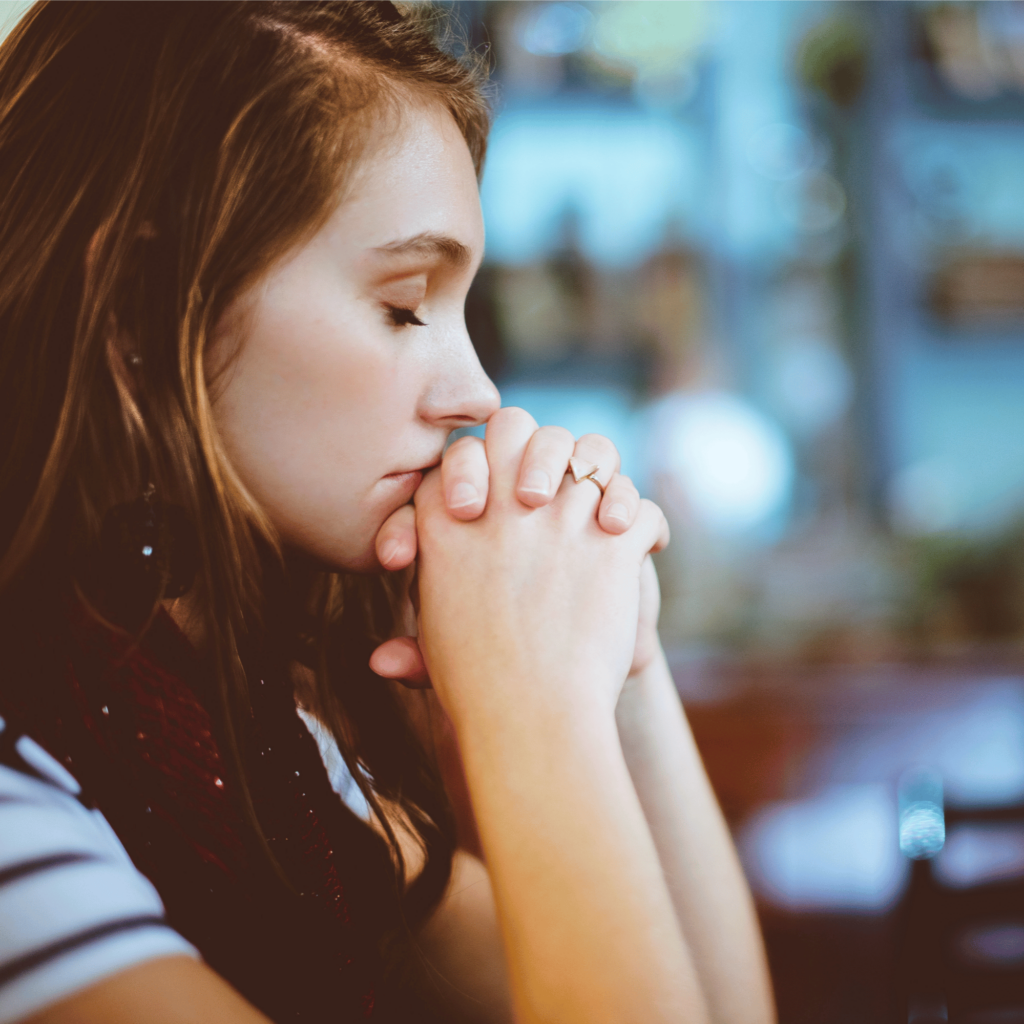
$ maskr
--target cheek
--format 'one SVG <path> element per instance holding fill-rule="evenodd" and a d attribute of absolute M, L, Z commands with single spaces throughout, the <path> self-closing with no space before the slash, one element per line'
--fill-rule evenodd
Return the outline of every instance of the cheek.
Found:
<path fill-rule="evenodd" d="M 366 309 L 353 302 L 280 301 L 287 296 L 268 295 L 226 379 L 214 412 L 232 464 L 285 540 L 325 557 L 350 562 L 374 535 L 380 517 L 372 491 L 381 476 L 401 466 L 401 440 L 415 404 L 414 395 L 406 396 L 399 349 Z"/>

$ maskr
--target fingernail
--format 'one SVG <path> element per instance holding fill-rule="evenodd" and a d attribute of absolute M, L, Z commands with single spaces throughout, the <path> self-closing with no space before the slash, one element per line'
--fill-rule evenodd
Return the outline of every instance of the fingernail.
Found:
<path fill-rule="evenodd" d="M 396 540 L 391 540 L 384 543 L 381 550 L 380 557 L 381 563 L 386 566 L 390 564 L 395 558 L 400 548 L 400 543 Z"/>
<path fill-rule="evenodd" d="M 623 503 L 615 503 L 606 512 L 606 518 L 624 524 L 628 522 L 628 509 Z"/>
<path fill-rule="evenodd" d="M 475 504 L 479 499 L 479 493 L 477 489 L 472 483 L 462 482 L 455 485 L 452 489 L 449 500 L 449 508 L 454 509 L 463 508 Z"/>
<path fill-rule="evenodd" d="M 520 490 L 543 495 L 547 495 L 550 491 L 550 479 L 547 473 L 538 469 L 533 469 L 527 475 Z"/>

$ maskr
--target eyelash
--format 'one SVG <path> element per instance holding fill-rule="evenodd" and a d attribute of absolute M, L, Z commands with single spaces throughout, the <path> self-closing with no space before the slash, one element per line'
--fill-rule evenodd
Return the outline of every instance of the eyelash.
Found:
<path fill-rule="evenodd" d="M 396 327 L 413 326 L 426 326 L 426 323 L 421 320 L 416 316 L 414 311 L 410 309 L 386 305 L 385 307 L 388 319 L 391 325 Z"/>

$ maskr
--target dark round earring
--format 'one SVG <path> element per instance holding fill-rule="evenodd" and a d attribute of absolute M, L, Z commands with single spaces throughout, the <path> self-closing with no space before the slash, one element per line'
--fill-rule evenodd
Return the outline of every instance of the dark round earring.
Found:
<path fill-rule="evenodd" d="M 100 551 L 105 587 L 112 602 L 126 612 L 148 614 L 158 599 L 179 597 L 190 589 L 197 573 L 199 561 L 198 536 L 184 509 L 157 498 L 152 482 L 138 499 L 112 507 L 104 516 L 100 536 Z"/>

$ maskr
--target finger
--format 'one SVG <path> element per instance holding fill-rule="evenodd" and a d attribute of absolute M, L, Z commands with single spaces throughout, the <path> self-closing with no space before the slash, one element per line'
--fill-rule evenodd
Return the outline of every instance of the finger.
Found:
<path fill-rule="evenodd" d="M 609 483 L 601 500 L 598 512 L 598 522 L 607 533 L 622 534 L 633 525 L 640 506 L 640 496 L 630 478 L 617 473 Z"/>
<path fill-rule="evenodd" d="M 417 539 L 414 508 L 410 505 L 404 505 L 395 511 L 384 523 L 378 532 L 375 544 L 377 556 L 382 566 L 389 571 L 397 571 L 405 568 L 413 562 L 417 553 Z"/>
<path fill-rule="evenodd" d="M 489 479 L 489 469 L 485 447 L 483 440 L 473 436 L 465 436 L 454 442 L 445 452 L 442 463 L 442 488 L 447 509 L 457 519 L 468 520 L 477 518 L 483 511 L 486 504 Z"/>
<path fill-rule="evenodd" d="M 621 464 L 619 453 L 613 442 L 608 438 L 599 434 L 592 433 L 581 436 L 576 442 L 573 455 L 575 457 L 598 467 L 597 480 L 605 487 L 614 475 L 619 471 Z"/>
<path fill-rule="evenodd" d="M 428 471 L 413 497 L 413 504 L 418 516 L 425 513 L 432 514 L 444 510 L 444 505 L 442 485 L 442 468 L 438 467 Z"/>
<path fill-rule="evenodd" d="M 620 459 L 618 451 L 615 446 L 608 438 L 598 434 L 588 434 L 583 436 L 576 442 L 573 456 L 582 468 L 597 466 L 596 481 L 581 479 L 569 493 L 568 501 L 573 505 L 584 505 L 591 511 L 597 508 L 603 492 L 620 467 Z"/>
<path fill-rule="evenodd" d="M 520 501 L 532 507 L 539 507 L 547 503 L 553 498 L 564 475 L 575 446 L 575 438 L 567 429 L 555 426 L 546 426 L 537 430 L 529 440 L 521 465 L 516 492 Z"/>
<path fill-rule="evenodd" d="M 398 637 L 389 640 L 377 647 L 370 657 L 369 666 L 374 673 L 384 678 L 397 680 L 412 688 L 429 688 L 431 684 L 423 657 L 417 641 L 414 637 Z"/>
<path fill-rule="evenodd" d="M 661 603 L 660 585 L 653 559 L 648 554 L 645 558 L 641 568 L 641 585 L 639 619 L 643 622 L 651 623 L 656 626 Z"/>
<path fill-rule="evenodd" d="M 652 662 L 659 645 L 657 630 L 657 624 L 660 605 L 660 591 L 656 572 L 651 558 L 648 554 L 641 565 L 640 584 L 640 603 L 636 644 L 634 648 L 634 656 L 630 671 L 631 676 L 643 670 Z"/>
<path fill-rule="evenodd" d="M 649 553 L 656 553 L 667 547 L 670 539 L 670 532 L 667 520 L 659 506 L 648 499 L 641 498 L 635 523 L 626 536 L 635 541 L 639 554 L 645 557 Z"/>
<path fill-rule="evenodd" d="M 536 421 L 524 409 L 508 407 L 500 410 L 491 417 L 486 427 L 485 446 L 490 470 L 489 501 L 497 505 L 506 505 L 514 500 L 519 504 L 515 496 L 515 490 L 523 457 L 529 441 L 538 429 Z"/>

